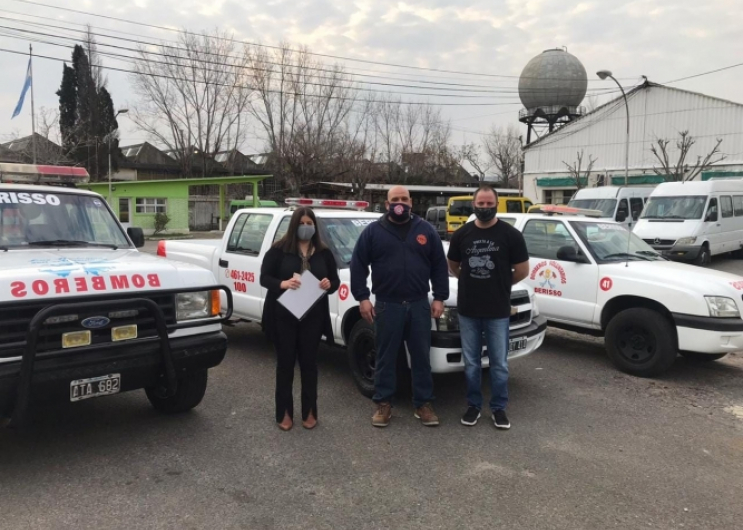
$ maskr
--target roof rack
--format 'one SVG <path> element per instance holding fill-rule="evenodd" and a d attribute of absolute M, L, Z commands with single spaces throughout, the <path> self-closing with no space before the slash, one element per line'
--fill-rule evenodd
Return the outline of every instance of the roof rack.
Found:
<path fill-rule="evenodd" d="M 292 208 L 295 208 L 301 206 L 311 207 L 334 208 L 340 209 L 363 210 L 369 206 L 369 202 L 365 201 L 347 200 L 325 199 L 295 198 L 287 198 L 284 202 Z"/>
<path fill-rule="evenodd" d="M 540 207 L 541 212 L 550 215 L 556 214 L 567 215 L 581 215 L 589 217 L 603 217 L 604 213 L 600 210 L 578 208 L 562 205 L 556 205 L 548 204 Z"/>
<path fill-rule="evenodd" d="M 82 167 L 28 164 L 0 163 L 0 183 L 16 183 L 31 184 L 60 185 L 73 186 L 80 184 L 88 183 L 89 179 L 89 175 L 86 169 Z"/>

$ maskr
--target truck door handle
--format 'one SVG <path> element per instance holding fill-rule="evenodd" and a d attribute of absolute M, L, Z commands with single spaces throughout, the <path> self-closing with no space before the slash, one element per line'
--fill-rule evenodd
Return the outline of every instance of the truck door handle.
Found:
<path fill-rule="evenodd" d="M 227 268 L 228 266 L 228 261 L 223 259 L 220 259 L 218 262 L 219 267 L 223 268 Z"/>

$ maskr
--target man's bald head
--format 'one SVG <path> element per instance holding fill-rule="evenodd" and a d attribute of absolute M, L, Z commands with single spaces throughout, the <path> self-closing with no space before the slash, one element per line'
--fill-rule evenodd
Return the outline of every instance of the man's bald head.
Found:
<path fill-rule="evenodd" d="M 410 205 L 412 203 L 409 191 L 403 186 L 394 186 L 388 191 L 387 200 L 388 204 L 402 203 Z"/>

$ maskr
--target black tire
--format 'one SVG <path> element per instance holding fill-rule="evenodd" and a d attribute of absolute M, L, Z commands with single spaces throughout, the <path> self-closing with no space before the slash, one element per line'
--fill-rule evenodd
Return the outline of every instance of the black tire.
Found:
<path fill-rule="evenodd" d="M 700 266 L 707 267 L 711 262 L 711 253 L 707 244 L 704 244 L 700 250 L 699 254 L 695 260 L 694 259 L 694 264 Z"/>
<path fill-rule="evenodd" d="M 674 328 L 667 318 L 656 311 L 645 308 L 633 308 L 622 311 L 613 317 L 606 328 L 605 341 L 608 354 L 613 363 L 623 372 L 642 377 L 650 377 L 658 375 L 669 369 L 674 362 L 677 355 L 677 341 Z"/>
<path fill-rule="evenodd" d="M 375 392 L 374 379 L 376 364 L 376 351 L 374 327 L 363 320 L 359 320 L 353 327 L 348 341 L 347 354 L 351 371 L 357 387 L 364 397 L 372 398 Z M 397 361 L 396 384 L 398 394 L 405 395 L 412 393 L 412 376 L 407 360 L 407 355 L 403 345 L 398 353 Z"/>
<path fill-rule="evenodd" d="M 357 322 L 352 329 L 348 342 L 347 349 L 347 354 L 350 368 L 355 382 L 362 395 L 369 398 L 373 397 L 374 393 L 374 374 L 376 362 L 376 358 L 375 335 L 373 326 L 362 319 Z"/>
<path fill-rule="evenodd" d="M 172 396 L 166 398 L 166 393 L 164 385 L 159 385 L 145 389 L 147 397 L 154 408 L 160 412 L 168 414 L 182 413 L 190 410 L 199 405 L 205 394 L 208 378 L 208 373 L 206 369 L 201 370 L 189 370 L 179 376 L 176 393 Z"/>
<path fill-rule="evenodd" d="M 724 358 L 728 353 L 712 354 L 708 354 L 696 352 L 680 351 L 681 355 L 690 361 L 695 362 L 710 362 L 718 360 Z"/>

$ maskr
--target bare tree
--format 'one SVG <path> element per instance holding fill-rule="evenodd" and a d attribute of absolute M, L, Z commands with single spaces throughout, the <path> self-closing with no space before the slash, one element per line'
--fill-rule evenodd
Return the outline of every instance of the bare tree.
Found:
<path fill-rule="evenodd" d="M 581 189 L 587 185 L 588 179 L 597 159 L 590 155 L 586 168 L 583 170 L 583 163 L 584 153 L 583 150 L 577 152 L 577 161 L 572 164 L 569 164 L 563 160 L 563 163 L 566 167 L 577 189 Z"/>
<path fill-rule="evenodd" d="M 431 105 L 409 104 L 397 98 L 381 98 L 374 113 L 379 146 L 379 159 L 385 165 L 384 180 L 389 183 L 427 183 L 443 181 L 459 180 L 464 170 L 460 164 L 462 154 L 450 146 L 451 130 L 449 122 L 443 121 L 440 110 Z"/>
<path fill-rule="evenodd" d="M 692 147 L 697 141 L 690 135 L 688 130 L 679 131 L 679 137 L 676 141 L 676 148 L 678 152 L 678 156 L 675 162 L 671 161 L 668 147 L 670 140 L 658 138 L 655 144 L 651 145 L 651 151 L 659 163 L 660 167 L 652 167 L 655 174 L 663 176 L 666 181 L 676 181 L 683 182 L 692 180 L 709 167 L 725 159 L 727 157 L 720 153 L 719 147 L 723 140 L 718 138 L 712 150 L 705 156 L 698 155 L 695 164 L 690 168 L 687 162 L 687 158 Z M 719 155 L 718 159 L 712 159 Z"/>
<path fill-rule="evenodd" d="M 498 127 L 493 127 L 483 141 L 485 150 L 493 165 L 500 174 L 502 186 L 507 187 L 513 187 L 518 185 L 518 180 L 520 172 L 520 166 L 522 158 L 522 146 L 518 131 L 515 126 L 510 125 L 505 129 Z"/>
<path fill-rule="evenodd" d="M 475 170 L 478 174 L 478 180 L 483 181 L 488 171 L 493 167 L 493 163 L 489 156 L 482 153 L 482 146 L 474 143 L 469 143 L 461 146 L 459 153 L 460 159 L 467 161 Z"/>
<path fill-rule="evenodd" d="M 132 83 L 139 100 L 130 113 L 132 121 L 155 142 L 164 146 L 179 163 L 184 176 L 196 171 L 206 177 L 212 169 L 211 158 L 219 151 L 237 148 L 245 140 L 246 126 L 244 114 L 248 108 L 251 94 L 248 56 L 240 53 L 229 34 L 216 30 L 211 33 L 195 34 L 184 31 L 179 34 L 178 45 L 161 44 L 153 49 L 141 48 L 132 75 Z M 197 169 L 193 167 L 195 152 L 200 156 Z M 161 55 L 150 55 L 151 50 Z"/>
<path fill-rule="evenodd" d="M 265 133 L 267 150 L 271 152 L 270 167 L 275 177 L 292 193 L 299 192 L 304 184 L 328 178 L 330 166 L 341 154 L 339 149 L 349 141 L 348 135 L 354 136 L 351 120 L 351 114 L 358 99 L 352 80 L 338 64 L 328 68 L 313 58 L 306 48 L 294 49 L 283 43 L 279 48 L 272 50 L 250 45 L 246 46 L 245 54 L 248 59 L 252 84 L 256 92 L 247 109 Z"/>

